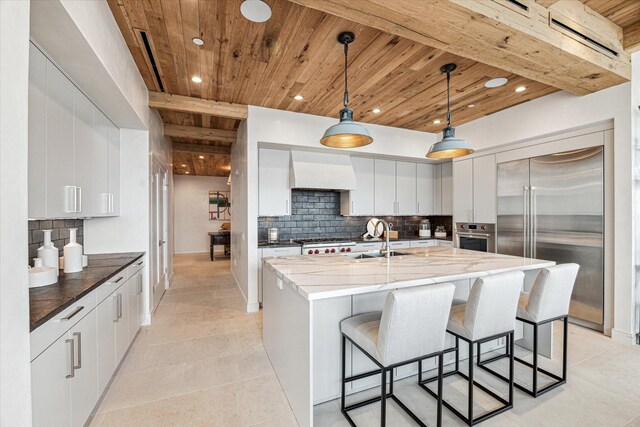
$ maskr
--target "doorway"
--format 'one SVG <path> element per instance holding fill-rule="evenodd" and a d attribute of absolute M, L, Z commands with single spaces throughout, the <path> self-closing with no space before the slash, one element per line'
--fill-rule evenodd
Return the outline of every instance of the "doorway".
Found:
<path fill-rule="evenodd" d="M 151 299 L 151 311 L 154 312 L 158 305 L 165 291 L 168 287 L 168 247 L 167 243 L 168 229 L 168 179 L 167 170 L 158 162 L 154 160 L 153 162 L 151 178 L 151 240 L 150 244 L 151 260 L 151 282 L 152 286 Z"/>

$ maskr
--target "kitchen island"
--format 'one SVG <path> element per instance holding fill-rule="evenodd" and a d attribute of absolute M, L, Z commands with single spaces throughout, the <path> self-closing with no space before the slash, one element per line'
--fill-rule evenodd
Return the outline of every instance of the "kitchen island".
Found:
<path fill-rule="evenodd" d="M 555 264 L 548 261 L 441 247 L 405 249 L 401 254 L 388 259 L 374 256 L 364 257 L 360 254 L 329 254 L 310 257 L 296 256 L 263 259 L 263 338 L 265 348 L 299 424 L 305 426 L 313 426 L 313 405 L 340 397 L 340 321 L 348 317 L 365 312 L 382 310 L 387 293 L 394 289 L 448 282 L 456 285 L 455 298 L 466 299 L 475 278 L 491 274 L 510 271 L 525 271 L 525 289 L 531 284 L 538 270 Z M 347 377 L 372 369 L 373 365 L 363 354 L 347 348 Z M 360 380 L 347 386 L 347 394 L 376 386 L 379 381 L 375 376 Z M 396 379 L 416 374 L 418 367 L 409 365 L 396 370 Z M 541 348 L 550 353 L 551 343 L 551 329 L 540 334 Z M 516 332 L 516 337 L 527 347 L 521 327 Z M 493 347 L 487 345 L 486 352 L 502 344 L 497 341 Z M 424 371 L 433 368 L 432 364 L 424 363 Z M 460 357 L 466 357 L 463 345 Z"/>

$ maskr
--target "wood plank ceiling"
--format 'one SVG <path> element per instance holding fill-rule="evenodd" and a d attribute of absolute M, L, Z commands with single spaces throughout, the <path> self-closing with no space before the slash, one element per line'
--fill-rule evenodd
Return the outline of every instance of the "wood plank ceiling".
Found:
<path fill-rule="evenodd" d="M 149 90 L 242 104 L 254 105 L 325 116 L 337 117 L 342 102 L 343 82 L 343 50 L 336 40 L 337 33 L 348 29 L 358 36 L 349 49 L 349 76 L 350 104 L 358 121 L 439 133 L 444 126 L 446 108 L 446 82 L 438 70 L 442 64 L 453 62 L 459 66 L 452 76 L 452 108 L 454 125 L 458 125 L 558 90 L 552 87 L 473 61 L 283 0 L 267 0 L 273 10 L 271 20 L 261 24 L 248 21 L 240 13 L 240 0 L 107 0 Z M 174 173 L 226 176 L 229 172 L 229 155 L 215 154 L 187 153 L 174 151 Z M 164 123 L 227 130 L 236 129 L 240 121 L 197 114 L 159 110 Z M 141 31 L 145 34 L 154 55 L 162 89 L 149 62 Z M 172 137 L 175 143 L 229 146 L 228 142 L 204 141 Z M 497 77 L 507 77 L 510 81 L 503 87 L 492 89 L 484 88 L 485 81 Z M 196 46 L 192 41 L 193 36 L 203 38 L 204 46 Z M 526 86 L 524 93 L 513 92 L 517 86 Z M 193 83 L 192 76 L 202 77 L 202 83 Z M 302 95 L 303 101 L 294 100 L 295 95 Z M 372 111 L 376 108 L 382 110 L 378 115 Z"/>

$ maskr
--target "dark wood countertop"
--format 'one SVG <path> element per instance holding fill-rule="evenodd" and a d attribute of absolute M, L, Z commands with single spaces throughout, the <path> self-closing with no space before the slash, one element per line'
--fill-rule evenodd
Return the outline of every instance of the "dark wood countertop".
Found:
<path fill-rule="evenodd" d="M 29 289 L 30 311 L 30 331 L 34 330 L 79 299 L 83 297 L 104 283 L 107 279 L 123 270 L 137 260 L 144 256 L 143 252 L 129 253 L 105 254 L 88 255 L 88 266 L 81 272 L 65 274 L 61 269 L 57 284 Z"/>

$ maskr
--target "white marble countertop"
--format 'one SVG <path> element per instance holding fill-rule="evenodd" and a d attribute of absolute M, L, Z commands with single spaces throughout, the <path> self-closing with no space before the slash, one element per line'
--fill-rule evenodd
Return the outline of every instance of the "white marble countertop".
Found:
<path fill-rule="evenodd" d="M 293 287 L 308 300 L 314 300 L 429 284 L 479 277 L 490 274 L 517 270 L 521 271 L 544 268 L 555 264 L 556 262 L 443 247 L 403 249 L 401 252 L 409 254 L 385 258 L 354 259 L 340 254 L 327 254 L 312 256 L 263 257 L 264 268 L 272 268 L 283 282 Z"/>

